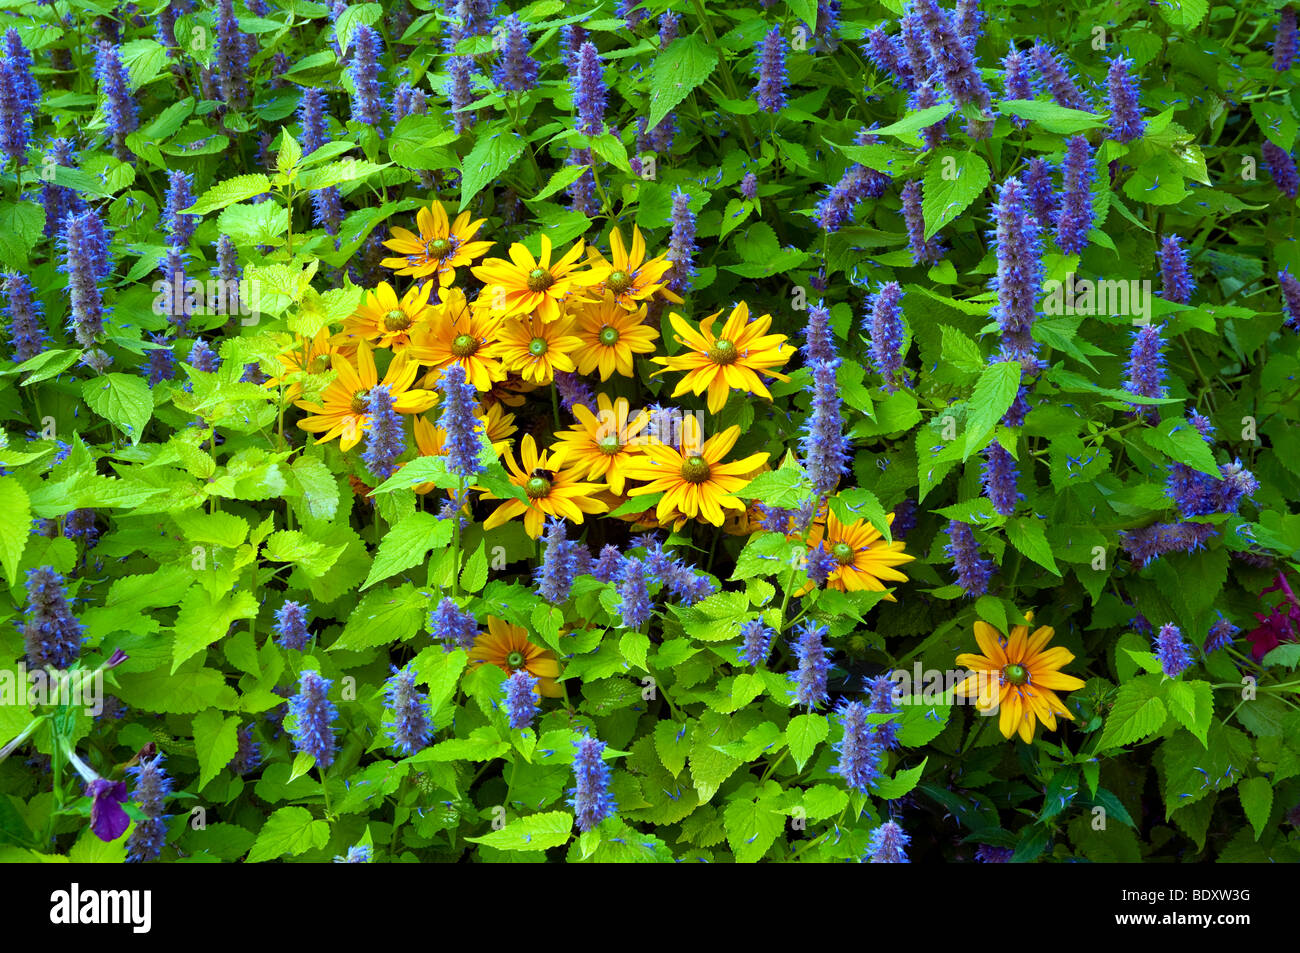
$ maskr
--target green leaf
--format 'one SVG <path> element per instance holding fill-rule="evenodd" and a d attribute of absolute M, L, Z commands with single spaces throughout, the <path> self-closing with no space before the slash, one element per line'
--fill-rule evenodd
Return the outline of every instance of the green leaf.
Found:
<path fill-rule="evenodd" d="M 503 828 L 482 836 L 465 838 L 470 842 L 482 844 L 499 850 L 512 851 L 542 851 L 565 844 L 572 837 L 574 817 L 567 812 L 555 811 L 526 816 L 509 823 Z"/>
<path fill-rule="evenodd" d="M 1208 0 L 1162 0 L 1158 7 L 1161 15 L 1169 24 L 1185 33 L 1189 33 L 1198 26 L 1205 17 L 1209 8 Z"/>
<path fill-rule="evenodd" d="M 3 569 L 9 586 L 13 587 L 17 579 L 18 568 L 29 538 L 32 520 L 28 495 L 20 483 L 11 476 L 0 477 L 0 565 Z"/>
<path fill-rule="evenodd" d="M 1238 786 L 1238 794 L 1244 811 L 1254 830 L 1256 842 L 1260 839 L 1267 824 L 1273 803 L 1273 785 L 1264 777 L 1251 777 L 1240 782 Z"/>
<path fill-rule="evenodd" d="M 1043 521 L 1035 517 L 1015 517 L 1006 522 L 1005 531 L 1008 539 L 1016 549 L 1035 562 L 1059 576 L 1062 575 L 1055 562 L 1044 530 Z"/>
<path fill-rule="evenodd" d="M 1108 716 L 1097 750 L 1113 747 L 1121 747 L 1143 739 L 1159 730 L 1165 722 L 1168 712 L 1160 697 L 1159 679 L 1152 675 L 1136 676 L 1120 687 L 1116 699 Z"/>
<path fill-rule="evenodd" d="M 962 459 L 964 460 L 982 444 L 1014 401 L 1019 389 L 1021 378 L 1021 366 L 1019 362 L 1007 361 L 990 364 L 982 373 L 972 395 L 966 425 L 966 438 Z"/>
<path fill-rule="evenodd" d="M 689 724 L 683 724 L 665 719 L 661 719 L 655 723 L 654 734 L 654 743 L 661 762 L 666 770 L 675 777 L 680 774 L 685 765 L 691 742 Z"/>
<path fill-rule="evenodd" d="M 430 550 L 448 545 L 453 529 L 450 520 L 440 520 L 432 514 L 418 511 L 411 513 L 391 528 L 383 537 L 369 573 L 361 588 L 366 589 L 376 583 L 424 562 Z"/>
<path fill-rule="evenodd" d="M 1141 429 L 1140 434 L 1144 442 L 1175 460 L 1218 479 L 1222 476 L 1209 446 L 1197 430 L 1179 416 L 1163 419 L 1157 427 Z"/>
<path fill-rule="evenodd" d="M 657 56 L 652 70 L 650 101 L 647 119 L 647 132 L 652 131 L 666 115 L 670 112 L 711 74 L 717 63 L 717 52 L 702 38 L 694 33 L 676 39 Z"/>
<path fill-rule="evenodd" d="M 308 809 L 292 806 L 281 808 L 270 815 L 260 831 L 245 862 L 252 863 L 273 860 L 286 855 L 299 855 L 309 850 L 323 848 L 330 840 L 330 828 L 326 821 L 314 819 Z"/>
<path fill-rule="evenodd" d="M 346 6 L 338 18 L 336 25 L 336 35 L 341 55 L 346 55 L 352 35 L 359 26 L 366 26 L 373 25 L 382 15 L 382 4 L 372 2 Z"/>
<path fill-rule="evenodd" d="M 277 170 L 286 175 L 293 171 L 300 163 L 302 158 L 302 150 L 300 145 L 289 132 L 287 128 L 283 128 L 281 132 L 281 146 L 277 155 L 276 164 Z"/>
<path fill-rule="evenodd" d="M 965 375 L 979 374 L 984 367 L 985 362 L 977 344 L 965 334 L 947 325 L 940 325 L 942 361 Z"/>
<path fill-rule="evenodd" d="M 922 208 L 925 225 L 925 239 L 929 239 L 944 226 L 958 217 L 985 190 L 991 178 L 987 163 L 975 153 L 952 150 L 940 150 L 932 155 L 924 178 Z"/>
<path fill-rule="evenodd" d="M 240 723 L 239 716 L 225 716 L 216 709 L 209 709 L 195 715 L 192 722 L 195 750 L 200 769 L 199 790 L 208 784 L 236 756 L 238 745 L 237 734 Z"/>
<path fill-rule="evenodd" d="M 1204 746 L 1208 747 L 1207 735 L 1213 714 L 1213 691 L 1209 682 L 1202 680 L 1183 681 L 1173 680 L 1165 682 L 1165 702 L 1170 714 L 1196 737 Z"/>
<path fill-rule="evenodd" d="M 901 120 L 880 128 L 870 130 L 875 135 L 886 135 L 903 138 L 910 137 L 923 128 L 933 125 L 946 119 L 957 107 L 953 104 L 941 104 L 909 113 Z"/>
<path fill-rule="evenodd" d="M 154 406 L 153 393 L 146 380 L 138 376 L 116 373 L 112 373 L 85 381 L 82 386 L 82 396 L 89 407 L 129 437 L 133 445 L 138 443 L 148 422 L 152 415 Z"/>
<path fill-rule="evenodd" d="M 232 623 L 239 619 L 251 619 L 257 615 L 258 604 L 252 593 L 247 590 L 214 596 L 206 589 L 197 585 L 191 587 L 182 598 L 174 629 L 173 660 L 171 671 L 174 675 L 183 662 L 224 637 Z"/>
<path fill-rule="evenodd" d="M 336 642 L 330 646 L 330 651 L 359 651 L 408 639 L 419 631 L 425 620 L 428 598 L 407 583 L 392 589 L 374 590 L 366 594 L 350 615 L 343 631 Z"/>
<path fill-rule="evenodd" d="M 738 863 L 754 863 L 761 859 L 782 832 L 786 821 L 786 814 L 773 809 L 769 800 L 738 799 L 729 802 L 723 812 L 724 826 L 728 843 Z"/>
<path fill-rule="evenodd" d="M 511 129 L 498 127 L 493 131 L 484 131 L 474 147 L 462 162 L 460 168 L 462 177 L 460 211 L 464 210 L 472 199 L 490 182 L 498 178 L 524 152 L 525 140 Z"/>
<path fill-rule="evenodd" d="M 75 349 L 69 350 L 48 350 L 29 359 L 16 367 L 14 373 L 27 373 L 27 377 L 22 380 L 21 386 L 28 386 L 58 375 L 77 361 L 82 352 Z"/>
<path fill-rule="evenodd" d="M 188 214 L 202 215 L 268 192 L 271 187 L 270 179 L 265 174 L 251 174 L 234 177 L 219 183 L 208 190 L 190 207 L 181 211 Z"/>
<path fill-rule="evenodd" d="M 486 583 L 488 574 L 488 563 L 485 544 L 481 543 L 465 563 L 460 579 L 461 585 L 468 593 L 478 593 Z M 439 521 L 444 522 L 450 527 L 451 520 Z"/>
<path fill-rule="evenodd" d="M 297 187 L 304 190 L 317 190 L 365 179 L 377 172 L 389 167 L 389 163 L 379 164 L 354 158 L 349 158 L 330 163 L 320 167 L 300 173 L 296 183 Z"/>
<path fill-rule="evenodd" d="M 879 781 L 872 789 L 872 793 L 885 800 L 893 800 L 904 796 L 912 791 L 919 782 L 928 758 L 913 768 L 897 772 L 893 777 Z"/>
<path fill-rule="evenodd" d="M 434 115 L 417 116 L 408 116 L 399 121 L 388 143 L 389 156 L 395 163 L 409 169 L 422 170 L 435 170 L 456 167 L 456 155 L 446 146 L 460 136 L 448 127 L 442 118 Z"/>
<path fill-rule="evenodd" d="M 998 102 L 996 106 L 998 112 L 1029 120 L 1038 125 L 1048 132 L 1066 135 L 1072 135 L 1089 129 L 1105 127 L 1106 121 L 1089 112 L 1068 108 L 1055 103 L 1033 100 L 1007 100 Z"/>
<path fill-rule="evenodd" d="M 827 719 L 822 715 L 812 713 L 797 715 L 790 719 L 785 731 L 787 744 L 796 764 L 797 769 L 801 771 L 820 743 L 827 738 L 830 728 Z"/>

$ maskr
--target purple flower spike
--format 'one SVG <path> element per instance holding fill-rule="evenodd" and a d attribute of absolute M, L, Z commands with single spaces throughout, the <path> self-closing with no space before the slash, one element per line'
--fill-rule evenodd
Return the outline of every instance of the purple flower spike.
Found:
<path fill-rule="evenodd" d="M 1300 283 L 1288 268 L 1284 268 L 1277 274 L 1285 316 L 1284 326 L 1294 332 L 1300 333 Z"/>
<path fill-rule="evenodd" d="M 869 354 L 873 365 L 883 378 L 883 389 L 892 394 L 906 378 L 902 374 L 903 360 L 904 328 L 901 313 L 902 290 L 898 282 L 886 282 L 870 302 L 870 313 L 865 323 L 870 339 Z"/>
<path fill-rule="evenodd" d="M 945 547 L 945 552 L 952 561 L 957 584 L 963 588 L 967 597 L 972 598 L 987 594 L 989 581 L 994 571 L 992 562 L 982 557 L 970 524 L 958 521 L 951 521 L 946 529 L 950 540 Z"/>
<path fill-rule="evenodd" d="M 785 60 L 786 54 L 786 46 L 780 27 L 773 27 L 759 44 L 755 69 L 758 80 L 755 89 L 755 95 L 760 109 L 770 113 L 779 112 L 786 104 L 785 90 L 787 79 Z"/>
<path fill-rule="evenodd" d="M 1196 286 L 1190 272 L 1189 257 L 1182 238 L 1174 233 L 1163 240 L 1158 256 L 1162 283 L 1161 295 L 1165 300 L 1176 303 L 1189 304 Z"/>
<path fill-rule="evenodd" d="M 1295 8 L 1289 5 L 1282 8 L 1280 12 L 1273 47 L 1273 67 L 1275 71 L 1282 72 L 1288 71 L 1295 59 L 1297 51 L 1297 16 Z"/>
<path fill-rule="evenodd" d="M 922 185 L 920 179 L 912 179 L 905 184 L 901 194 L 903 215 L 909 238 L 909 242 L 914 264 L 936 264 L 943 258 L 945 250 L 936 235 L 926 240 L 924 234 L 925 229 L 922 208 Z"/>
<path fill-rule="evenodd" d="M 1297 172 L 1296 164 L 1291 154 L 1266 139 L 1262 147 L 1263 156 L 1272 177 L 1279 190 L 1290 199 L 1295 200 L 1300 192 L 1300 176 Z"/>
<path fill-rule="evenodd" d="M 1086 138 L 1077 135 L 1069 140 L 1063 166 L 1064 193 L 1060 215 L 1057 220 L 1056 237 L 1058 247 L 1068 254 L 1079 254 L 1088 246 L 1088 234 L 1094 220 L 1091 189 L 1095 177 L 1093 166 L 1093 151 Z"/>
<path fill-rule="evenodd" d="M 1121 143 L 1127 143 L 1143 135 L 1146 125 L 1141 113 L 1139 102 L 1139 88 L 1136 80 L 1129 71 L 1134 61 L 1116 55 L 1108 61 L 1107 86 L 1111 116 L 1110 122 L 1111 138 Z"/>
<path fill-rule="evenodd" d="M 1017 492 L 1018 471 L 1015 458 L 996 440 L 985 449 L 985 462 L 981 472 L 981 480 L 987 498 L 991 501 L 996 512 L 1001 515 L 1008 516 L 1014 514 L 1018 501 L 1024 498 L 1024 494 Z"/>

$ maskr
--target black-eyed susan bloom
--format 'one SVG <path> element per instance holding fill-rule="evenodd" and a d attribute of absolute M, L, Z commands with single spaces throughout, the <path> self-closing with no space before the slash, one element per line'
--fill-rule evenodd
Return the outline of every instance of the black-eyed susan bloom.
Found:
<path fill-rule="evenodd" d="M 581 306 L 576 310 L 572 333 L 581 340 L 582 346 L 574 355 L 578 373 L 586 375 L 598 371 L 601 381 L 608 380 L 614 372 L 626 377 L 634 376 L 633 355 L 653 353 L 659 334 L 653 326 L 643 323 L 647 314 L 644 307 L 629 311 L 617 304 L 612 296 L 607 294 L 599 301 Z"/>
<path fill-rule="evenodd" d="M 489 615 L 487 619 L 488 631 L 476 636 L 469 654 L 470 666 L 475 667 L 484 664 L 496 665 L 508 674 L 523 670 L 538 679 L 537 691 L 545 697 L 562 697 L 564 692 L 555 680 L 560 673 L 555 654 L 531 642 L 525 629 Z"/>
<path fill-rule="evenodd" d="M 431 282 L 414 285 L 399 299 L 395 290 L 386 282 L 380 282 L 374 291 L 367 292 L 364 303 L 349 317 L 345 319 L 339 338 L 341 342 L 360 338 L 372 346 L 399 351 L 408 347 L 414 330 L 432 320 L 435 310 L 429 303 L 435 285 Z"/>
<path fill-rule="evenodd" d="M 590 407 L 578 404 L 572 410 L 578 425 L 556 434 L 557 443 L 552 447 L 552 461 L 571 469 L 581 478 L 604 481 L 615 495 L 621 496 L 624 491 L 626 467 L 641 455 L 645 439 L 644 432 L 650 418 L 649 411 L 643 410 L 632 416 L 628 399 L 621 397 L 612 402 L 607 394 L 597 394 L 595 413 Z"/>
<path fill-rule="evenodd" d="M 499 325 L 493 353 L 498 356 L 507 371 L 518 374 L 526 382 L 538 385 L 551 384 L 556 371 L 573 372 L 577 369 L 572 356 L 582 347 L 581 339 L 571 333 L 572 319 L 566 318 L 547 323 L 538 314 L 522 319 L 506 319 Z"/>
<path fill-rule="evenodd" d="M 500 320 L 485 308 L 472 307 L 458 288 L 446 288 L 442 293 L 442 301 L 431 310 L 430 318 L 412 331 L 408 357 L 430 369 L 423 382 L 426 387 L 433 387 L 444 371 L 455 362 L 464 369 L 467 380 L 480 392 L 490 391 L 495 383 L 504 379 L 507 373 L 496 354 L 494 345 Z"/>
<path fill-rule="evenodd" d="M 488 259 L 481 265 L 472 269 L 472 273 L 485 285 L 482 295 L 497 316 L 505 318 L 535 316 L 542 322 L 553 322 L 561 318 L 564 305 L 577 297 L 580 289 L 603 278 L 603 271 L 599 268 L 586 272 L 576 271 L 584 246 L 581 239 L 560 258 L 552 262 L 552 245 L 548 236 L 542 235 L 540 255 L 536 260 L 522 243 L 514 243 L 509 250 L 510 260 Z"/>
<path fill-rule="evenodd" d="M 907 582 L 907 576 L 896 568 L 915 559 L 913 555 L 905 553 L 903 540 L 896 540 L 887 543 L 876 528 L 864 519 L 845 525 L 831 512 L 826 515 L 824 529 L 820 524 L 813 526 L 810 543 L 824 548 L 831 556 L 833 567 L 826 581 L 827 588 L 843 591 L 886 591 L 886 582 Z M 892 512 L 886 516 L 891 527 L 895 517 Z M 886 601 L 896 601 L 892 595 L 886 594 Z"/>
<path fill-rule="evenodd" d="M 448 287 L 455 282 L 455 268 L 469 265 L 492 247 L 493 241 L 472 241 L 485 219 L 470 221 L 470 212 L 463 212 L 451 224 L 442 203 L 435 201 L 417 213 L 418 236 L 404 228 L 395 227 L 391 230 L 392 238 L 383 245 L 402 256 L 382 260 L 383 266 L 396 269 L 396 274 L 418 278 L 436 274 L 441 287 Z"/>
<path fill-rule="evenodd" d="M 1009 639 L 985 621 L 975 621 L 974 635 L 982 654 L 964 653 L 956 656 L 956 664 L 971 670 L 972 674 L 955 688 L 956 695 L 975 699 L 976 708 L 984 713 L 998 712 L 1000 731 L 1006 739 L 1017 733 L 1025 743 L 1032 743 L 1037 723 L 1042 722 L 1047 730 L 1056 730 L 1056 715 L 1073 721 L 1073 716 L 1059 699 L 1055 692 L 1076 690 L 1085 686 L 1083 681 L 1059 670 L 1075 658 L 1065 647 L 1046 648 L 1054 633 L 1053 627 L 1043 626 L 1030 633 L 1028 625 L 1013 625 Z M 1024 617 L 1032 624 L 1034 614 L 1030 612 Z"/>
<path fill-rule="evenodd" d="M 736 389 L 771 399 L 771 394 L 762 380 L 763 375 L 787 382 L 789 378 L 775 370 L 786 363 L 796 349 L 787 344 L 785 335 L 768 334 L 772 320 L 770 315 L 762 315 L 751 320 L 747 304 L 742 301 L 734 307 L 718 335 L 713 334 L 714 323 L 723 312 L 718 312 L 704 319 L 699 329 L 693 329 L 679 314 L 672 312 L 669 317 L 679 342 L 688 349 L 680 355 L 652 358 L 655 362 L 665 366 L 654 375 L 673 370 L 686 372 L 671 396 L 676 397 L 689 392 L 699 395 L 707 393 L 707 407 L 711 413 L 720 412 L 725 405 L 730 389 Z"/>
<path fill-rule="evenodd" d="M 337 437 L 343 451 L 356 447 L 369 423 L 367 400 L 371 390 L 380 383 L 373 354 L 369 346 L 362 343 L 353 361 L 337 355 L 331 364 L 338 377 L 326 387 L 319 403 L 298 400 L 296 405 L 310 414 L 297 424 L 303 431 L 322 434 L 315 442 L 324 443 Z M 429 409 L 439 399 L 435 392 L 412 388 L 419 369 L 402 354 L 396 354 L 389 366 L 382 382 L 388 389 L 394 411 L 403 414 L 417 414 Z"/>
<path fill-rule="evenodd" d="M 538 452 L 533 436 L 525 433 L 521 443 L 518 464 L 509 452 L 504 460 L 511 482 L 523 490 L 528 500 L 505 499 L 484 522 L 484 530 L 491 530 L 522 514 L 526 532 L 534 539 L 541 537 L 546 516 L 559 517 L 581 525 L 585 514 L 597 514 L 607 511 L 607 504 L 597 497 L 606 484 L 582 482 L 573 469 L 556 466 L 546 451 Z M 484 499 L 498 499 L 485 490 L 482 495 Z"/>
<path fill-rule="evenodd" d="M 646 260 L 646 245 L 638 228 L 633 226 L 631 247 L 626 246 L 619 230 L 615 227 L 610 233 L 611 255 L 607 262 L 600 259 L 593 248 L 592 252 L 593 274 L 602 274 L 604 279 L 589 286 L 597 297 L 609 297 L 617 306 L 633 312 L 657 294 L 675 303 L 682 303 L 682 299 L 667 289 L 665 277 L 673 265 L 662 256 Z"/>

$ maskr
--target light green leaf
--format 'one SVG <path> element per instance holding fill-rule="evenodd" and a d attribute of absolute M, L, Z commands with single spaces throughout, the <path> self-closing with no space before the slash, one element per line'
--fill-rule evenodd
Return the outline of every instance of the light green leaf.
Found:
<path fill-rule="evenodd" d="M 11 476 L 0 477 L 0 565 L 4 570 L 8 585 L 14 587 L 20 562 L 30 536 L 31 516 L 29 497 L 20 483 Z"/>
<path fill-rule="evenodd" d="M 190 207 L 181 211 L 188 214 L 202 215 L 268 192 L 271 187 L 270 179 L 265 174 L 251 174 L 234 177 L 219 183 L 208 190 Z"/>
<path fill-rule="evenodd" d="M 1167 709 L 1159 697 L 1159 682 L 1154 675 L 1137 676 L 1121 686 L 1107 719 L 1097 750 L 1113 747 L 1121 747 L 1143 739 L 1159 730 L 1166 721 Z"/>
<path fill-rule="evenodd" d="M 797 769 L 801 771 L 818 746 L 829 734 L 829 724 L 825 716 L 812 713 L 797 715 L 790 719 L 785 731 L 787 744 L 791 754 L 794 758 Z"/>
<path fill-rule="evenodd" d="M 488 183 L 498 179 L 523 152 L 525 145 L 524 139 L 511 129 L 498 127 L 493 131 L 485 130 L 474 147 L 461 163 L 461 198 L 459 210 L 463 211 L 469 203 Z"/>
<path fill-rule="evenodd" d="M 112 373 L 85 381 L 82 386 L 82 396 L 89 407 L 128 436 L 133 444 L 138 444 L 145 427 L 152 415 L 154 406 L 153 393 L 144 379 L 137 376 L 118 373 Z"/>
<path fill-rule="evenodd" d="M 1273 785 L 1264 777 L 1251 777 L 1241 781 L 1238 786 L 1238 794 L 1244 811 L 1254 830 L 1256 842 L 1260 839 L 1267 824 L 1273 803 Z"/>
<path fill-rule="evenodd" d="M 990 180 L 988 164 L 976 153 L 951 150 L 939 150 L 932 155 L 924 178 L 922 207 L 925 229 L 924 238 L 928 239 L 968 208 L 987 186 Z"/>
<path fill-rule="evenodd" d="M 368 576 L 361 588 L 365 589 L 382 580 L 418 565 L 424 561 L 430 550 L 446 546 L 450 541 L 453 527 L 450 520 L 440 520 L 432 514 L 418 511 L 410 514 L 395 525 L 384 535 Z M 486 562 L 483 570 L 486 577 Z"/>
<path fill-rule="evenodd" d="M 1054 560 L 1045 532 L 1042 521 L 1035 517 L 1016 517 L 1009 520 L 1005 527 L 1007 537 L 1014 547 L 1030 559 L 1059 576 L 1061 575 Z"/>
<path fill-rule="evenodd" d="M 659 123 L 670 112 L 711 74 L 717 63 L 717 52 L 702 38 L 694 33 L 676 39 L 656 57 L 652 72 L 650 101 L 647 119 L 647 132 L 652 131 Z"/>
<path fill-rule="evenodd" d="M 330 835 L 329 825 L 326 821 L 314 819 L 307 809 L 295 806 L 281 808 L 271 814 L 259 832 L 246 861 L 252 863 L 268 861 L 287 855 L 297 855 L 313 849 L 320 849 L 328 843 Z"/>
<path fill-rule="evenodd" d="M 572 835 L 574 818 L 572 814 L 560 811 L 554 811 L 526 816 L 510 822 L 503 828 L 478 837 L 467 837 L 468 841 L 507 851 L 543 851 L 566 843 Z"/>
<path fill-rule="evenodd" d="M 234 758 L 238 748 L 237 734 L 240 722 L 239 716 L 225 716 L 216 709 L 209 709 L 195 715 L 192 724 L 195 749 L 200 768 L 199 789 L 203 788 L 210 781 Z"/>
<path fill-rule="evenodd" d="M 966 425 L 966 441 L 962 459 L 969 457 L 985 440 L 1015 400 L 1021 382 L 1021 366 L 1019 362 L 1007 361 L 990 364 L 982 373 L 972 395 Z"/>
<path fill-rule="evenodd" d="M 173 660 L 171 671 L 174 675 L 183 662 L 224 637 L 232 623 L 237 620 L 254 618 L 257 614 L 258 604 L 252 593 L 245 590 L 229 594 L 214 596 L 198 585 L 191 587 L 182 598 L 174 629 Z"/>

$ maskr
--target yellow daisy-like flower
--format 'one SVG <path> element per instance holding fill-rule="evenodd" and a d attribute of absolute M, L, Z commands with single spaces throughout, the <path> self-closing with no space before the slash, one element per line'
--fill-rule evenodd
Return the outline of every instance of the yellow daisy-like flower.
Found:
<path fill-rule="evenodd" d="M 615 495 L 623 496 L 625 481 L 625 469 L 628 463 L 640 456 L 643 446 L 643 431 L 651 416 L 645 409 L 632 418 L 628 399 L 621 397 L 612 402 L 607 394 L 597 394 L 597 414 L 584 405 L 575 405 L 572 410 L 577 422 L 577 427 L 556 434 L 557 443 L 552 447 L 552 463 L 573 469 L 577 477 L 604 481 Z"/>
<path fill-rule="evenodd" d="M 832 511 L 826 515 L 825 526 L 814 526 L 809 541 L 812 546 L 820 545 L 829 551 L 836 563 L 826 582 L 827 588 L 843 591 L 886 591 L 884 581 L 906 582 L 908 577 L 894 567 L 913 561 L 915 557 L 904 552 L 904 542 L 898 539 L 886 544 L 880 533 L 865 519 L 844 525 Z M 892 526 L 895 514 L 889 513 L 886 520 Z M 886 594 L 885 601 L 897 601 L 892 595 Z"/>
<path fill-rule="evenodd" d="M 551 262 L 552 246 L 548 235 L 541 236 L 541 255 L 536 261 L 522 243 L 514 243 L 509 250 L 510 260 L 488 259 L 480 266 L 472 269 L 472 273 L 485 284 L 482 295 L 498 317 L 535 316 L 543 322 L 552 322 L 560 319 L 563 312 L 562 304 L 580 297 L 579 289 L 604 277 L 599 268 L 592 271 L 575 273 L 576 263 L 582 253 L 584 245 L 581 239 L 557 261 Z"/>
<path fill-rule="evenodd" d="M 608 506 L 594 495 L 605 489 L 605 484 L 581 482 L 573 469 L 556 467 L 546 452 L 538 453 L 533 436 L 527 433 L 523 438 L 520 449 L 520 466 L 508 452 L 504 461 L 512 483 L 524 490 L 527 500 L 505 499 L 483 523 L 484 530 L 490 530 L 520 515 L 524 515 L 524 526 L 529 536 L 535 539 L 541 537 L 546 516 L 559 517 L 581 525 L 585 514 L 604 513 Z M 487 491 L 483 491 L 483 499 L 500 499 Z"/>
<path fill-rule="evenodd" d="M 477 635 L 468 656 L 472 667 L 484 664 L 496 665 L 508 674 L 522 668 L 540 681 L 536 689 L 544 697 L 563 697 L 564 691 L 555 681 L 560 673 L 559 665 L 554 653 L 531 642 L 525 629 L 489 615 L 487 619 L 488 632 Z"/>
<path fill-rule="evenodd" d="M 367 412 L 367 400 L 370 390 L 380 384 L 372 351 L 364 342 L 358 349 L 354 362 L 337 355 L 332 364 L 338 376 L 323 392 L 320 403 L 297 401 L 296 405 L 310 414 L 297 425 L 308 433 L 322 433 L 316 442 L 323 443 L 339 436 L 341 449 L 347 451 L 355 447 L 370 424 Z M 402 354 L 396 354 L 389 366 L 382 383 L 388 387 L 396 411 L 403 414 L 418 414 L 430 408 L 438 399 L 437 393 L 411 388 L 419 369 Z"/>
<path fill-rule="evenodd" d="M 771 325 L 771 315 L 762 315 L 750 321 L 748 305 L 742 301 L 734 308 L 717 337 L 712 334 L 712 327 L 721 312 L 708 316 L 696 332 L 678 313 L 670 313 L 670 320 L 678 335 L 677 340 L 687 346 L 688 351 L 680 355 L 654 358 L 654 362 L 666 365 L 654 375 L 673 370 L 687 371 L 671 396 L 676 397 L 689 391 L 698 395 L 707 391 L 707 406 L 710 412 L 717 413 L 724 407 L 730 390 L 734 388 L 771 399 L 771 395 L 759 375 L 764 375 L 783 381 L 790 379 L 772 369 L 784 365 L 795 350 L 783 335 L 767 333 Z"/>
<path fill-rule="evenodd" d="M 470 212 L 463 212 L 451 224 L 441 202 L 433 201 L 427 209 L 420 209 L 417 215 L 418 236 L 406 229 L 398 227 L 391 228 L 392 238 L 382 244 L 402 257 L 386 258 L 381 263 L 385 267 L 397 269 L 396 274 L 420 278 L 436 273 L 441 287 L 449 287 L 455 281 L 455 268 L 468 265 L 485 253 L 494 243 L 490 241 L 471 241 L 486 219 L 470 222 Z"/>
<path fill-rule="evenodd" d="M 342 330 L 335 340 L 343 342 L 353 339 L 363 339 L 372 346 L 401 351 L 409 345 L 416 330 L 429 322 L 436 311 L 428 302 L 435 285 L 431 281 L 411 287 L 401 299 L 388 283 L 380 282 L 375 291 L 367 292 L 365 302 L 352 315 L 344 320 Z"/>
<path fill-rule="evenodd" d="M 685 416 L 682 422 L 681 449 L 657 442 L 645 444 L 643 456 L 628 462 L 624 469 L 626 478 L 649 481 L 646 485 L 629 490 L 628 497 L 663 492 L 655 510 L 659 520 L 674 519 L 674 529 L 680 529 L 688 519 L 701 518 L 716 526 L 723 526 L 725 510 L 745 510 L 746 504 L 732 494 L 748 482 L 746 475 L 767 461 L 769 453 L 756 453 L 730 464 L 721 462 L 734 446 L 740 434 L 740 426 L 734 426 L 701 442 L 698 421 L 692 416 Z"/>
<path fill-rule="evenodd" d="M 662 255 L 645 261 L 646 247 L 639 229 L 634 225 L 631 249 L 627 248 L 617 226 L 610 233 L 611 259 L 606 263 L 593 248 L 590 259 L 598 274 L 603 272 L 603 280 L 589 286 L 597 296 L 610 296 L 618 306 L 630 311 L 637 310 L 639 301 L 652 299 L 657 294 L 677 304 L 684 300 L 666 288 L 665 275 L 672 268 L 671 264 Z"/>
<path fill-rule="evenodd" d="M 504 379 L 506 372 L 495 352 L 494 342 L 500 320 L 485 309 L 471 307 L 459 289 L 449 288 L 442 292 L 442 302 L 433 308 L 430 319 L 413 330 L 408 355 L 414 361 L 432 368 L 421 383 L 428 388 L 434 387 L 446 369 L 458 362 L 465 371 L 466 378 L 478 391 L 485 392 L 492 389 L 493 384 Z"/>
<path fill-rule="evenodd" d="M 1065 647 L 1045 648 L 1055 632 L 1051 626 L 1038 627 L 1030 636 L 1028 625 L 1013 625 L 1009 639 L 988 623 L 977 620 L 974 625 L 975 638 L 983 654 L 965 653 L 956 656 L 956 664 L 971 670 L 972 674 L 955 688 L 955 694 L 976 700 L 976 707 L 983 713 L 999 712 L 999 729 L 1006 739 L 1017 733 L 1025 743 L 1032 743 L 1037 724 L 1040 720 L 1049 731 L 1056 731 L 1056 715 L 1072 720 L 1073 716 L 1056 695 L 1056 691 L 1071 691 L 1084 687 L 1083 681 L 1059 670 L 1075 658 Z M 1024 616 L 1032 624 L 1033 615 L 1031 611 Z"/>
<path fill-rule="evenodd" d="M 353 349 L 335 344 L 328 329 L 322 329 L 311 339 L 297 336 L 295 348 L 277 355 L 277 359 L 282 368 L 281 373 L 265 381 L 263 386 L 272 389 L 278 388 L 283 381 L 285 401 L 294 402 L 301 396 L 303 389 L 300 379 L 289 380 L 292 376 L 302 374 L 325 374 L 331 369 L 334 358 Z"/>
<path fill-rule="evenodd" d="M 612 296 L 607 294 L 601 301 L 583 306 L 576 312 L 573 334 L 581 340 L 583 347 L 576 353 L 578 373 L 586 375 L 598 370 L 602 381 L 608 380 L 614 372 L 627 377 L 634 376 L 633 355 L 653 353 L 659 334 L 655 328 L 643 323 L 646 316 L 645 307 L 629 311 L 618 305 Z"/>
<path fill-rule="evenodd" d="M 494 353 L 499 356 L 506 370 L 520 375 L 525 381 L 538 385 L 550 385 L 556 371 L 574 372 L 576 368 L 572 356 L 582 345 L 582 340 L 571 333 L 573 322 L 570 317 L 547 323 L 538 313 L 521 320 L 505 320 L 498 328 Z"/>

